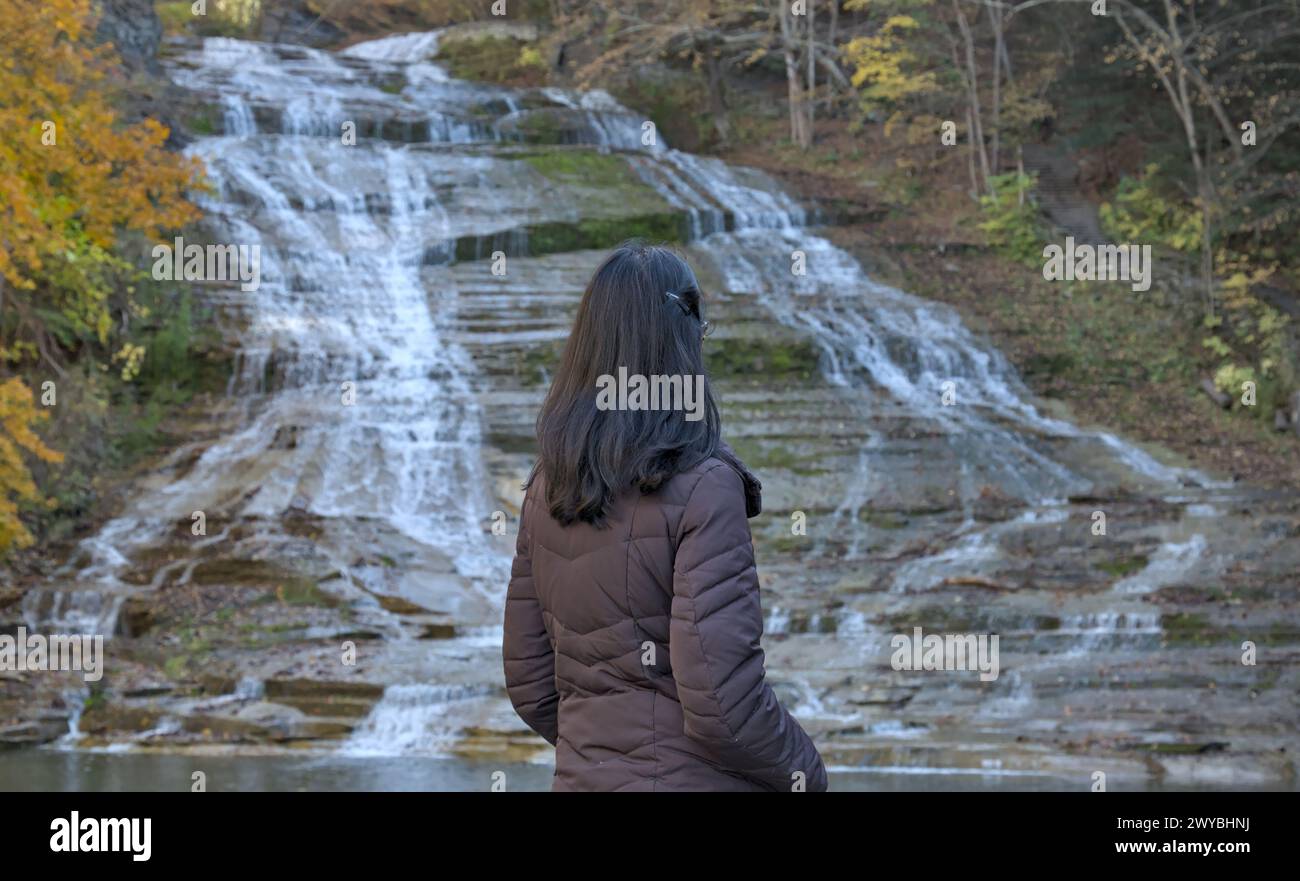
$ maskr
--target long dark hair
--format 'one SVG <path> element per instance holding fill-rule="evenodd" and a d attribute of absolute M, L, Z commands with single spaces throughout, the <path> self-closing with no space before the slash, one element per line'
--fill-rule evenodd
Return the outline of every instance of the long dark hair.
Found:
<path fill-rule="evenodd" d="M 701 310 L 701 293 L 694 274 L 684 259 L 669 248 L 630 241 L 618 246 L 595 271 L 580 302 L 573 328 L 537 420 L 539 459 L 526 485 L 531 485 L 539 473 L 544 476 L 547 506 L 553 518 L 566 525 L 580 520 L 603 528 L 615 497 L 634 486 L 649 494 L 674 475 L 720 452 L 720 418 L 704 366 L 701 341 L 707 329 Z M 703 377 L 703 417 L 691 422 L 682 409 L 647 410 L 601 409 L 597 406 L 598 378 L 618 375 L 620 366 L 629 374 Z"/>

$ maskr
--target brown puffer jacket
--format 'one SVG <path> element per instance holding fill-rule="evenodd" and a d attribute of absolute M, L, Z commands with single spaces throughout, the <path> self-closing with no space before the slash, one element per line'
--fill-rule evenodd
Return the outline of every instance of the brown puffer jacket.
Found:
<path fill-rule="evenodd" d="M 564 527 L 547 512 L 543 477 L 536 478 L 525 499 L 505 613 L 503 657 L 508 694 L 521 719 L 557 748 L 553 790 L 626 790 L 825 791 L 827 774 L 813 742 L 779 702 L 765 678 L 759 590 L 747 517 L 758 513 L 758 481 L 718 458 L 709 458 L 649 495 L 633 489 L 617 500 L 604 530 L 582 523 Z"/>

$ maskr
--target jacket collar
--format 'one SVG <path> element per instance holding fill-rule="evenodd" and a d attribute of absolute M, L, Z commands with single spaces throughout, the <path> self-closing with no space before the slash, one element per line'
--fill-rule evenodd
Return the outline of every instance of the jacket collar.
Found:
<path fill-rule="evenodd" d="M 718 456 L 737 472 L 743 481 L 746 506 L 746 518 L 752 518 L 758 516 L 762 509 L 761 493 L 762 489 L 761 481 L 752 473 L 726 442 L 722 441 L 719 445 Z"/>

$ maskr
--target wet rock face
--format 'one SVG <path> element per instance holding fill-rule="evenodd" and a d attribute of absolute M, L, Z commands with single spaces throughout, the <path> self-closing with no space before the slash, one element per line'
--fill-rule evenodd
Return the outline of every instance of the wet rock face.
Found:
<path fill-rule="evenodd" d="M 317 47 L 333 45 L 346 36 L 346 32 L 310 10 L 302 0 L 280 0 L 273 4 L 264 4 L 260 36 L 264 40 L 281 43 L 290 43 Z"/>
<path fill-rule="evenodd" d="M 228 40 L 178 44 L 168 70 L 212 124 L 192 148 L 210 165 L 212 236 L 263 245 L 264 287 L 254 294 L 207 287 L 238 358 L 229 401 L 185 449 L 139 480 L 138 497 L 75 554 L 70 571 L 23 600 L 27 618 L 116 632 L 101 689 L 85 697 L 82 731 L 98 742 L 181 749 L 210 743 L 291 746 L 362 755 L 422 754 L 521 759 L 545 749 L 512 712 L 502 691 L 498 630 L 523 481 L 533 460 L 533 423 L 585 283 L 613 240 L 651 227 L 680 240 L 706 289 L 706 313 L 718 330 L 704 342 L 729 441 L 764 482 L 764 513 L 751 522 L 760 570 L 768 675 L 833 764 L 938 768 L 965 774 L 1063 775 L 1085 787 L 1093 771 L 1152 778 L 1286 780 L 1295 754 L 1300 527 L 1296 501 L 1259 488 L 1225 486 L 1111 436 L 1043 414 L 1001 356 L 968 331 L 951 310 L 873 281 L 857 261 L 809 227 L 811 214 L 763 175 L 641 141 L 642 119 L 600 96 L 458 83 L 430 61 L 437 37 L 414 33 L 333 53 Z M 890 639 L 913 632 L 999 636 L 999 677 L 894 666 Z M 50 733 L 35 708 L 75 718 L 75 707 L 28 683 L 5 683 L 5 708 L 26 707 L 14 743 Z M 364 120 L 356 145 L 338 143 L 344 120 Z M 1258 665 L 1242 664 L 1243 641 L 1259 646 Z M 206 512 L 206 532 L 193 532 L 192 512 Z"/>
<path fill-rule="evenodd" d="M 162 25 L 151 0 L 100 0 L 98 5 L 102 14 L 97 27 L 97 37 L 102 41 L 111 42 L 126 66 L 132 70 L 143 70 L 153 74 L 161 73 L 157 55 L 162 33 Z"/>

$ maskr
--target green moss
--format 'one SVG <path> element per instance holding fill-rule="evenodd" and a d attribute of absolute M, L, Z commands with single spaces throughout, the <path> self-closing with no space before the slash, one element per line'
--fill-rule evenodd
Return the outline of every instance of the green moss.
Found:
<path fill-rule="evenodd" d="M 656 242 L 682 242 L 685 236 L 684 217 L 680 212 L 661 212 L 636 216 L 608 218 L 589 218 L 574 222 L 551 222 L 531 225 L 519 230 L 508 231 L 489 237 L 468 237 L 457 240 L 456 260 L 469 261 L 481 259 L 497 249 L 517 256 L 521 241 L 526 243 L 526 257 L 580 250 L 601 250 L 611 248 L 630 238 L 640 238 Z"/>
<path fill-rule="evenodd" d="M 1147 566 L 1149 558 L 1144 555 L 1133 555 L 1103 562 L 1096 567 L 1115 577 L 1122 577 L 1141 570 Z"/>
<path fill-rule="evenodd" d="M 182 0 L 182 2 L 161 2 L 155 3 L 155 10 L 162 24 L 165 33 L 169 35 L 185 33 L 193 21 L 192 4 L 189 0 Z"/>
<path fill-rule="evenodd" d="M 622 156 L 600 152 L 587 148 L 555 148 L 515 155 L 518 161 L 525 163 L 550 182 L 567 190 L 566 199 L 583 207 L 583 214 L 589 218 L 644 218 L 651 218 L 680 213 L 657 192 L 643 181 Z M 681 221 L 676 221 L 668 231 L 649 230 L 650 233 L 679 236 Z"/>
<path fill-rule="evenodd" d="M 1176 612 L 1161 616 L 1160 625 L 1165 633 L 1165 642 L 1177 646 L 1229 646 L 1235 649 L 1248 639 L 1258 646 L 1291 646 L 1300 641 L 1300 632 L 1289 628 L 1252 629 L 1245 625 L 1235 623 L 1229 626 L 1218 625 L 1203 615 L 1191 612 Z"/>
<path fill-rule="evenodd" d="M 185 678 L 188 673 L 190 661 L 189 657 L 185 655 L 177 655 L 171 657 L 166 660 L 163 666 L 163 673 L 172 680 Z"/>
<path fill-rule="evenodd" d="M 525 385 L 541 385 L 553 374 L 559 363 L 565 340 L 560 338 L 525 347 L 517 351 L 516 374 Z"/>
<path fill-rule="evenodd" d="M 275 596 L 284 604 L 295 606 L 322 606 L 331 607 L 338 604 L 337 599 L 323 592 L 315 581 L 304 577 L 292 577 L 285 580 L 275 588 Z"/>
<path fill-rule="evenodd" d="M 281 567 L 268 561 L 231 558 L 219 558 L 204 561 L 195 566 L 191 574 L 191 580 L 198 585 L 209 585 L 216 584 L 230 586 L 250 585 L 265 586 L 272 586 L 289 574 Z"/>
<path fill-rule="evenodd" d="M 877 179 L 877 193 L 880 199 L 895 209 L 907 209 L 920 199 L 924 192 L 923 177 L 912 173 L 910 169 L 889 169 Z M 830 160 L 829 164 L 835 165 L 838 160 Z M 827 162 L 827 158 L 821 157 L 820 161 Z"/>
<path fill-rule="evenodd" d="M 379 84 L 380 90 L 386 93 L 395 95 L 401 93 L 405 87 L 406 83 L 406 78 L 401 72 L 394 72 L 383 79 Z"/>
<path fill-rule="evenodd" d="M 182 121 L 184 126 L 191 134 L 205 136 L 217 134 L 216 109 L 206 105 L 196 109 L 184 117 Z"/>
<path fill-rule="evenodd" d="M 801 476 L 810 476 L 827 473 L 827 469 L 816 467 L 809 459 L 782 445 L 749 438 L 737 438 L 730 441 L 734 452 L 752 469 L 758 470 L 775 469 L 785 470 Z"/>
<path fill-rule="evenodd" d="M 921 627 L 925 633 L 967 633 L 978 632 L 984 629 L 984 623 L 972 616 L 976 613 L 965 614 L 961 610 L 951 607 L 923 607 L 888 617 L 886 627 L 890 633 L 904 633 L 910 636 L 914 627 Z"/>
<path fill-rule="evenodd" d="M 503 84 L 524 85 L 540 85 L 545 81 L 548 67 L 541 55 L 528 42 L 508 37 L 487 36 L 476 39 L 465 39 L 448 42 L 440 46 L 436 59 L 456 78 Z"/>
<path fill-rule="evenodd" d="M 566 203 L 584 206 L 583 218 L 572 221 L 552 221 L 499 231 L 487 236 L 469 236 L 456 241 L 456 259 L 463 261 L 484 259 L 497 250 L 512 256 L 532 256 L 586 249 L 608 249 L 631 237 L 656 242 L 683 242 L 688 232 L 685 212 L 675 209 L 640 179 L 623 158 L 586 149 L 556 149 L 515 154 L 516 158 L 564 192 L 555 196 Z"/>
<path fill-rule="evenodd" d="M 760 540 L 759 544 L 783 555 L 797 555 L 809 549 L 812 545 L 813 539 L 807 535 L 798 535 L 787 532 L 783 532 L 772 537 Z"/>
<path fill-rule="evenodd" d="M 563 128 L 558 118 L 550 113 L 533 113 L 524 118 L 518 126 L 526 142 L 534 144 L 556 144 L 561 142 L 561 135 Z"/>
<path fill-rule="evenodd" d="M 1213 751 L 1222 748 L 1223 744 L 1209 743 L 1144 743 L 1140 748 L 1159 755 L 1190 755 Z"/>
<path fill-rule="evenodd" d="M 810 340 L 774 341 L 769 339 L 715 336 L 708 339 L 705 345 L 706 364 L 713 378 L 743 379 L 762 384 L 774 379 L 797 379 L 810 380 L 817 375 L 820 354 Z"/>
<path fill-rule="evenodd" d="M 170 35 L 194 34 L 199 36 L 252 37 L 260 23 L 260 17 L 256 15 L 242 24 L 232 12 L 227 12 L 216 2 L 209 3 L 206 14 L 198 15 L 193 14 L 191 0 L 181 0 L 181 2 L 166 2 L 154 3 L 165 34 Z"/>
<path fill-rule="evenodd" d="M 864 507 L 859 512 L 859 519 L 873 528 L 892 530 L 904 528 L 910 523 L 910 519 L 895 512 L 877 510 L 870 507 Z"/>
<path fill-rule="evenodd" d="M 274 624 L 264 628 L 265 632 L 274 634 L 278 634 L 306 629 L 310 625 L 306 622 L 292 622 L 290 623 Z"/>
<path fill-rule="evenodd" d="M 88 713 L 107 706 L 107 697 L 102 687 L 98 684 L 90 685 L 90 692 L 84 702 L 82 709 L 83 713 Z"/>
<path fill-rule="evenodd" d="M 1161 623 L 1165 642 L 1176 645 L 1193 646 L 1205 646 L 1222 642 L 1229 638 L 1228 634 L 1213 624 L 1203 614 L 1180 612 L 1161 615 Z"/>
<path fill-rule="evenodd" d="M 547 178 L 561 183 L 575 183 L 602 188 L 623 185 L 642 185 L 632 170 L 621 156 L 584 149 L 557 149 L 523 155 L 522 159 Z"/>

